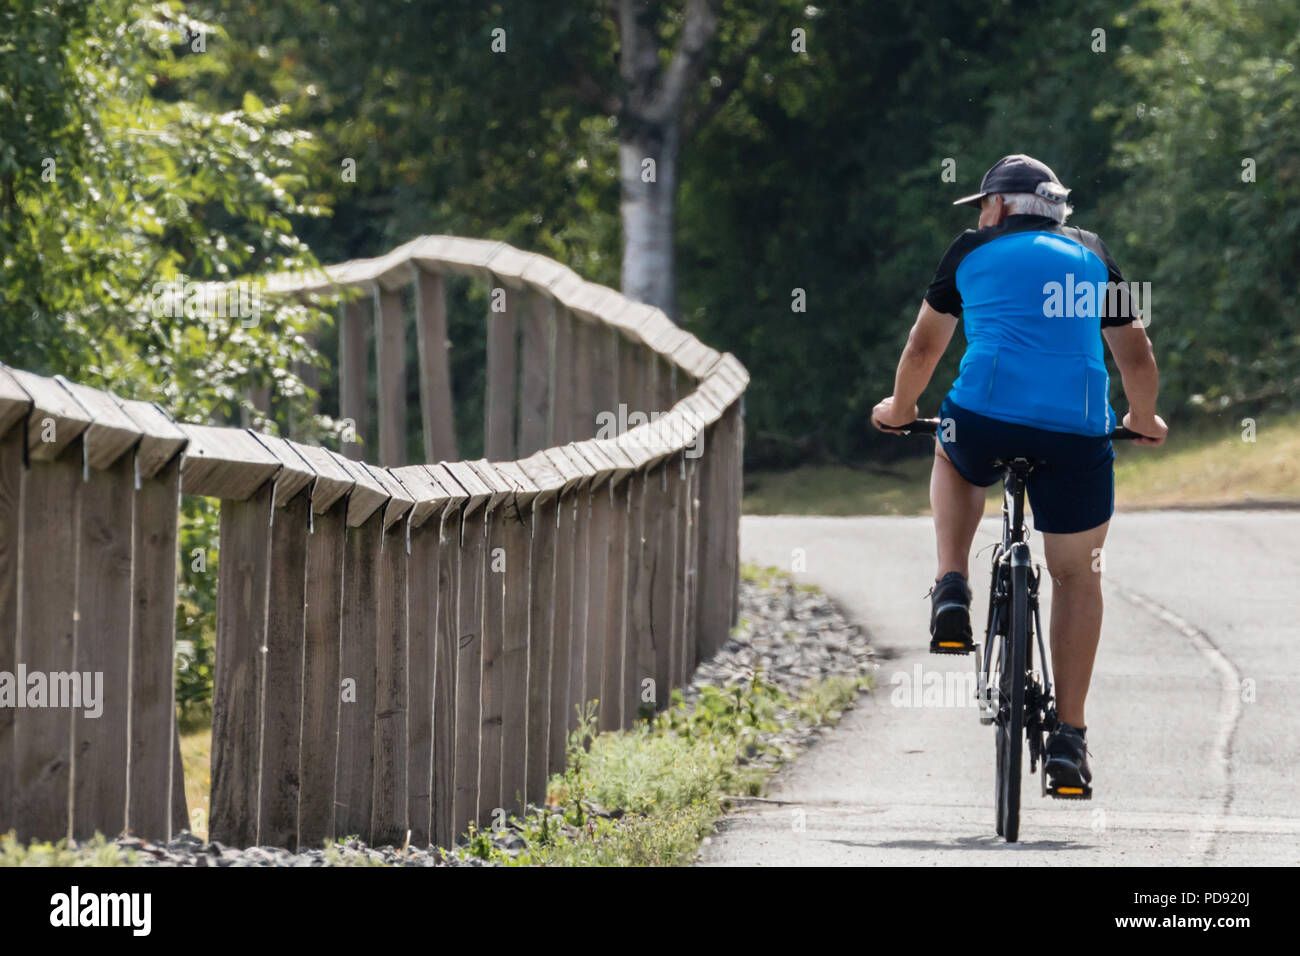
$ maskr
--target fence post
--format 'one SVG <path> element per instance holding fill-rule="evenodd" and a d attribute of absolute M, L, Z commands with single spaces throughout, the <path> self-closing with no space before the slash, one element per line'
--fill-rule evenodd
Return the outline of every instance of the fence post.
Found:
<path fill-rule="evenodd" d="M 21 486 L 23 478 L 25 428 L 21 422 L 30 407 L 30 399 L 16 384 L 6 371 L 0 368 L 0 670 L 16 674 L 17 661 L 19 541 L 22 516 Z M 0 828 L 7 830 L 13 824 L 16 781 L 14 727 L 15 708 L 0 708 L 0 769 L 0 816 Z"/>
<path fill-rule="evenodd" d="M 434 749 L 437 628 L 440 612 L 439 568 L 442 549 L 439 542 L 441 517 L 450 499 L 425 467 L 413 466 L 392 470 L 391 475 L 410 491 L 415 502 L 408 516 L 409 552 L 406 563 L 407 625 L 407 812 L 411 846 L 429 846 L 434 834 Z"/>
<path fill-rule="evenodd" d="M 268 562 L 273 486 L 269 481 L 246 500 L 222 500 L 220 510 L 220 545 L 216 650 L 214 674 L 210 838 L 237 847 L 256 843 L 262 725 L 261 720 L 264 675 L 261 651 L 265 638 Z"/>
<path fill-rule="evenodd" d="M 611 633 L 616 625 L 621 639 L 621 607 L 616 610 L 610 599 L 609 579 L 612 572 L 609 551 L 615 520 L 610 481 L 616 470 L 613 463 L 605 457 L 598 442 L 587 440 L 570 445 L 566 450 L 578 465 L 593 476 L 587 486 L 586 507 L 588 561 L 586 599 L 586 620 L 583 644 L 584 650 L 583 677 L 584 702 L 598 700 L 598 728 L 616 727 L 620 705 L 617 697 L 605 697 L 604 684 L 607 667 L 605 659 Z"/>
<path fill-rule="evenodd" d="M 507 549 L 505 504 L 511 493 L 511 488 L 488 462 L 481 460 L 469 463 L 475 474 L 492 495 L 485 505 L 487 540 L 484 561 L 480 692 L 481 696 L 478 818 L 485 827 L 497 809 L 506 806 L 501 800 L 505 700 L 506 574 L 511 556 Z"/>
<path fill-rule="evenodd" d="M 407 427 L 406 404 L 406 365 L 405 310 L 399 289 L 390 290 L 376 284 L 373 307 L 376 324 L 377 393 L 379 416 L 379 464 L 394 468 L 406 463 L 406 435 Z"/>
<path fill-rule="evenodd" d="M 521 470 L 540 492 L 532 503 L 530 530 L 532 540 L 529 573 L 530 604 L 529 609 L 528 702 L 526 766 L 526 799 L 538 803 L 545 801 L 547 780 L 550 767 L 550 741 L 552 689 L 555 627 L 557 553 L 558 495 L 564 487 L 564 478 L 551 464 L 545 453 L 539 451 L 519 463 Z"/>
<path fill-rule="evenodd" d="M 502 664 L 503 690 L 502 711 L 501 808 L 521 810 L 528 800 L 527 755 L 529 735 L 529 660 L 534 637 L 531 616 L 532 551 L 531 504 L 539 491 L 515 461 L 495 465 L 496 473 L 511 486 L 512 491 L 504 506 L 505 588 Z"/>
<path fill-rule="evenodd" d="M 378 637 L 378 569 L 383 536 L 383 508 L 388 495 L 364 463 L 348 465 L 348 470 L 355 483 L 348 500 L 341 617 L 340 698 L 336 791 L 336 836 L 357 835 L 369 840 L 373 812 L 376 649 Z"/>
<path fill-rule="evenodd" d="M 522 336 L 520 355 L 522 364 L 518 432 L 518 454 L 520 458 L 531 455 L 547 446 L 550 415 L 550 373 L 553 360 L 552 340 L 554 300 L 535 290 L 528 297 L 526 312 L 521 316 Z"/>
<path fill-rule="evenodd" d="M 627 581 L 629 526 L 629 497 L 631 484 L 627 479 L 635 466 L 613 439 L 597 442 L 601 453 L 612 468 L 606 493 L 609 516 L 608 542 L 597 550 L 607 562 L 606 582 L 604 647 L 599 685 L 602 704 L 600 714 L 600 731 L 613 730 L 627 726 L 624 705 L 625 644 L 628 625 Z"/>
<path fill-rule="evenodd" d="M 420 399 L 426 462 L 457 459 L 449 365 L 444 279 L 440 274 L 417 269 L 415 285 L 417 324 L 417 341 L 420 370 Z"/>
<path fill-rule="evenodd" d="M 462 515 L 459 570 L 457 584 L 456 717 L 452 835 L 457 838 L 469 824 L 480 822 L 481 691 L 487 520 L 485 506 L 491 495 L 468 464 L 458 462 L 441 465 L 467 496 Z"/>
<path fill-rule="evenodd" d="M 550 411 L 549 444 L 552 448 L 579 437 L 573 430 L 575 399 L 575 327 L 580 325 L 569 310 L 553 299 L 553 354 L 550 399 Z"/>
<path fill-rule="evenodd" d="M 139 483 L 135 492 L 131 597 L 132 601 L 130 699 L 129 780 L 126 825 L 132 833 L 150 839 L 166 839 L 173 835 L 173 817 L 169 810 L 178 783 L 183 803 L 183 768 L 178 761 L 173 765 L 174 738 L 178 732 L 175 708 L 175 619 L 180 493 L 180 453 L 187 441 L 178 427 L 154 405 L 144 402 L 118 400 L 119 405 L 143 432 L 134 454 Z M 188 818 L 181 825 L 189 829 Z"/>
<path fill-rule="evenodd" d="M 350 459 L 357 460 L 365 457 L 370 447 L 368 396 L 367 302 L 362 297 L 343 302 L 340 306 L 339 331 L 339 387 L 340 417 L 353 423 L 356 441 L 343 443 L 343 454 Z"/>
<path fill-rule="evenodd" d="M 485 413 L 485 457 L 491 461 L 503 461 L 514 457 L 516 426 L 517 361 L 518 351 L 517 335 L 520 292 L 495 285 L 489 291 L 489 310 L 486 316 L 486 392 L 484 405 Z M 506 307 L 502 313 L 494 310 L 498 289 Z"/>
<path fill-rule="evenodd" d="M 378 557 L 375 674 L 375 712 L 373 736 L 374 780 L 370 842 L 374 845 L 403 845 L 408 828 L 408 697 L 407 528 L 405 520 L 415 499 L 387 469 L 372 469 L 373 474 L 390 496 L 383 509 L 383 529 Z"/>
<path fill-rule="evenodd" d="M 432 842 L 439 846 L 450 847 L 459 835 L 464 824 L 455 823 L 455 768 L 458 734 L 457 716 L 458 624 L 459 582 L 461 570 L 461 533 L 464 506 L 471 499 L 443 464 L 426 468 L 430 477 L 449 499 L 438 523 L 438 592 L 434 655 L 433 732 L 431 760 L 432 768 Z"/>

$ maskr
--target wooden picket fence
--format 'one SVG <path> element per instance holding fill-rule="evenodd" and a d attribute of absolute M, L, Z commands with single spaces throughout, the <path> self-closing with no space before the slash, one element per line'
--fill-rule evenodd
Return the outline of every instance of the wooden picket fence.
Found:
<path fill-rule="evenodd" d="M 582 279 L 560 264 L 499 242 L 425 236 L 380 257 L 267 280 L 267 290 L 307 297 L 360 289 L 340 311 L 340 417 L 353 422 L 359 439 L 342 454 L 257 432 L 174 422 L 155 406 L 0 365 L 0 827 L 25 839 L 121 833 L 164 839 L 187 824 L 175 723 L 173 674 L 180 495 L 221 499 L 209 835 L 227 844 L 296 847 L 356 833 L 376 844 L 449 845 L 472 824 L 544 799 L 547 775 L 561 769 L 580 706 L 596 700 L 600 729 L 627 727 L 660 706 L 725 639 L 736 615 L 744 368 L 674 325 L 661 312 Z M 488 283 L 484 460 L 456 461 L 448 365 L 445 276 L 464 275 Z M 100 716 L 70 707 L 5 705 L 3 675 L 103 674 Z M 405 463 L 408 303 L 419 345 L 420 416 L 431 465 Z M 379 464 L 369 464 L 368 336 L 374 330 Z"/>

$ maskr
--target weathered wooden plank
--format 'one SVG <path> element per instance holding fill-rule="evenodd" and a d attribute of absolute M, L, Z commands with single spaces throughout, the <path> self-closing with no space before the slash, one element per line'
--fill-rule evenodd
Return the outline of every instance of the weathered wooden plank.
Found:
<path fill-rule="evenodd" d="M 32 399 L 20 386 L 6 365 L 0 364 L 0 436 L 7 434 L 12 427 L 26 418 L 32 406 Z"/>
<path fill-rule="evenodd" d="M 327 450 L 318 446 L 303 445 L 292 441 L 287 443 L 315 473 L 311 491 L 312 511 L 314 515 L 322 515 L 331 510 L 337 502 L 345 498 L 356 484 L 356 480 L 338 459 Z"/>
<path fill-rule="evenodd" d="M 270 533 L 273 486 L 268 482 L 246 499 L 221 501 L 216 649 L 213 698 L 213 738 L 211 762 L 211 839 L 239 847 L 256 843 L 260 780 L 261 724 L 264 690 L 265 664 L 261 650 L 265 646 Z"/>
<path fill-rule="evenodd" d="M 579 565 L 585 566 L 585 624 L 581 632 L 583 697 L 575 703 L 582 705 L 584 714 L 588 706 L 595 701 L 597 726 L 604 726 L 610 718 L 607 712 L 617 713 L 622 706 L 602 696 L 606 644 L 609 639 L 608 561 L 607 552 L 611 529 L 612 509 L 607 484 L 609 477 L 615 473 L 614 465 L 602 454 L 598 442 L 588 440 L 572 444 L 562 449 L 585 473 L 591 473 L 593 478 L 584 486 L 587 493 L 584 512 L 586 529 L 583 544 L 575 561 L 575 574 Z"/>
<path fill-rule="evenodd" d="M 449 365 L 444 279 L 440 274 L 419 270 L 415 283 L 417 324 L 417 337 L 420 371 L 420 394 L 425 456 L 427 461 L 454 460 L 458 457 L 455 440 L 452 395 Z"/>
<path fill-rule="evenodd" d="M 258 844 L 296 849 L 299 842 L 298 828 L 304 680 L 306 577 L 307 554 L 310 546 L 309 528 L 310 492 L 305 486 L 276 513 L 271 532 L 267 617 L 264 660 L 267 692 L 263 709 L 263 735 Z"/>
<path fill-rule="evenodd" d="M 342 454 L 352 460 L 362 460 L 371 444 L 368 398 L 368 351 L 367 344 L 371 305 L 362 296 L 341 304 L 339 322 L 339 375 L 340 419 L 345 423 L 350 423 L 355 440 L 342 442 Z"/>
<path fill-rule="evenodd" d="M 464 518 L 462 523 L 458 583 L 456 675 L 456 727 L 453 807 L 452 820 L 453 832 L 458 838 L 469 824 L 480 822 L 479 772 L 481 721 L 481 671 L 484 601 L 487 548 L 485 512 L 481 509 Z"/>
<path fill-rule="evenodd" d="M 557 499 L 555 511 L 555 565 L 553 603 L 551 612 L 552 630 L 549 724 L 547 751 L 549 773 L 562 772 L 565 765 L 567 734 L 569 726 L 570 674 L 570 659 L 572 652 L 572 606 L 574 602 L 575 511 L 580 494 L 570 492 Z"/>
<path fill-rule="evenodd" d="M 461 513 L 458 506 L 445 511 L 438 524 L 437 615 L 435 636 L 433 685 L 432 790 L 432 844 L 449 848 L 459 834 L 454 812 L 456 740 L 456 689 L 457 667 Z"/>
<path fill-rule="evenodd" d="M 742 407 L 739 400 L 727 412 L 729 430 L 728 441 L 730 449 L 729 471 L 728 517 L 725 558 L 728 577 L 730 615 L 728 628 L 736 626 L 739 619 L 739 530 L 741 506 L 743 491 L 743 457 L 744 435 Z"/>
<path fill-rule="evenodd" d="M 521 372 L 517 454 L 522 458 L 548 446 L 549 442 L 550 390 L 550 374 L 553 358 L 553 321 L 554 299 L 539 293 L 528 295 L 527 307 L 521 318 Z"/>
<path fill-rule="evenodd" d="M 274 503 L 277 508 L 282 507 L 315 482 L 318 475 L 312 466 L 297 450 L 304 446 L 297 446 L 277 436 L 259 433 L 252 433 L 257 440 L 274 456 L 281 466 L 275 477 Z"/>
<path fill-rule="evenodd" d="M 486 390 L 484 408 L 486 457 L 493 462 L 515 458 L 516 409 L 517 405 L 517 341 L 519 305 L 523 293 L 503 289 L 500 293 L 504 311 L 494 311 L 498 300 L 498 290 L 494 288 L 489 297 L 490 305 L 486 320 L 487 325 L 486 346 Z"/>
<path fill-rule="evenodd" d="M 697 656 L 701 661 L 710 658 L 722 643 L 729 628 L 727 606 L 725 602 L 725 579 L 723 550 L 725 542 L 725 464 L 720 447 L 720 425 L 714 423 L 705 432 L 704 455 L 698 460 L 699 480 L 697 519 L 698 529 L 695 566 L 697 570 L 696 613 Z"/>
<path fill-rule="evenodd" d="M 527 770 L 529 656 L 531 640 L 530 618 L 531 540 L 531 513 L 520 514 L 516 508 L 510 508 L 501 516 L 504 523 L 505 577 L 504 627 L 502 657 L 503 694 L 502 715 L 501 806 L 508 811 L 520 811 L 528 797 Z"/>
<path fill-rule="evenodd" d="M 116 398 L 118 404 L 132 420 L 141 434 L 136 450 L 136 469 L 143 480 L 154 476 L 181 453 L 189 441 L 177 424 L 160 408 L 154 403 Z"/>
<path fill-rule="evenodd" d="M 505 523 L 516 510 L 513 501 L 515 494 L 513 485 L 488 461 L 474 461 L 469 464 L 484 486 L 490 489 L 491 496 L 485 506 L 488 535 L 484 590 L 484 619 L 481 666 L 481 682 L 479 808 L 484 824 L 506 806 L 502 799 L 502 763 L 504 747 L 505 703 L 506 582 L 509 560 Z"/>
<path fill-rule="evenodd" d="M 344 558 L 347 546 L 346 498 L 337 498 L 323 513 L 312 516 L 305 566 L 302 683 L 302 737 L 299 768 L 298 845 L 317 848 L 335 837 L 335 790 L 341 692 L 340 679 Z"/>
<path fill-rule="evenodd" d="M 349 528 L 361 527 L 378 511 L 382 513 L 383 506 L 388 503 L 389 493 L 373 472 L 362 462 L 353 462 L 331 452 L 332 460 L 342 468 L 354 482 L 348 496 L 347 524 Z"/>
<path fill-rule="evenodd" d="M 572 356 L 571 379 L 567 387 L 573 392 L 570 408 L 571 422 L 569 428 L 570 440 L 581 440 L 593 437 L 596 431 L 596 408 L 594 398 L 594 385 L 598 331 L 590 322 L 574 319 L 571 342 Z"/>
<path fill-rule="evenodd" d="M 705 455 L 701 460 L 700 548 L 698 562 L 700 584 L 697 608 L 698 639 L 703 646 L 702 654 L 709 656 L 724 642 L 737 616 L 739 557 L 739 524 L 743 439 L 739 403 L 734 403 L 706 433 Z"/>
<path fill-rule="evenodd" d="M 600 681 L 601 695 L 600 730 L 618 729 L 625 726 L 623 711 L 624 700 L 623 687 L 624 646 L 627 623 L 627 552 L 629 511 L 629 483 L 609 481 L 603 490 L 609 523 L 605 553 L 607 567 L 606 586 L 604 644 Z"/>
<path fill-rule="evenodd" d="M 648 413 L 645 382 L 648 376 L 648 366 L 645 358 L 647 350 L 642 346 L 623 340 L 620 344 L 618 360 L 619 364 L 618 380 L 619 392 L 619 403 L 626 407 L 626 414 L 620 416 L 620 433 L 629 427 L 628 421 L 636 411 L 643 415 Z"/>
<path fill-rule="evenodd" d="M 374 765 L 375 669 L 378 616 L 377 612 L 379 554 L 382 538 L 382 510 L 376 510 L 362 525 L 348 528 L 343 570 L 341 680 L 336 791 L 336 835 L 340 837 L 355 835 L 368 839 L 372 820 Z"/>
<path fill-rule="evenodd" d="M 377 397 L 379 409 L 379 463 L 385 466 L 394 467 L 406 464 L 406 384 L 405 311 L 400 292 L 378 289 L 375 299 L 377 368 Z"/>
<path fill-rule="evenodd" d="M 697 615 L 699 572 L 697 564 L 699 553 L 699 485 L 701 473 L 697 459 L 686 457 L 685 461 L 684 498 L 684 508 L 686 515 L 686 533 L 682 542 L 681 559 L 684 574 L 683 583 L 683 601 L 681 605 L 681 627 L 684 634 L 685 650 L 685 661 L 688 679 L 702 659 L 698 638 Z"/>
<path fill-rule="evenodd" d="M 651 492 L 647 472 L 641 471 L 631 477 L 628 564 L 627 626 L 624 669 L 625 717 L 630 720 L 644 718 L 653 713 L 662 691 L 655 682 L 655 651 L 651 626 L 651 601 L 653 578 L 653 553 L 649 543 L 654 526 L 654 516 L 650 507 Z"/>
<path fill-rule="evenodd" d="M 434 831 L 433 771 L 436 654 L 439 614 L 439 580 L 441 511 L 418 525 L 413 520 L 410 532 L 410 552 L 406 562 L 408 611 L 407 690 L 407 804 L 411 846 L 429 846 Z"/>
<path fill-rule="evenodd" d="M 586 688 L 587 625 L 590 588 L 591 496 L 588 485 L 585 481 L 573 495 L 571 519 L 573 526 L 572 596 L 570 605 L 568 662 L 569 666 L 568 693 L 565 711 L 566 729 L 570 733 L 578 727 L 578 713 L 585 713 L 587 703 L 591 696 Z"/>
<path fill-rule="evenodd" d="M 55 380 L 17 369 L 9 369 L 10 375 L 33 401 L 28 416 L 28 454 L 32 460 L 53 461 L 65 452 L 93 423 L 92 415 L 65 389 Z"/>
<path fill-rule="evenodd" d="M 132 579 L 130 784 L 126 826 L 136 835 L 149 839 L 167 839 L 171 828 L 168 812 L 172 775 L 183 780 L 182 766 L 172 764 L 175 716 L 174 695 L 174 652 L 180 468 L 180 459 L 176 456 L 150 477 L 142 478 L 135 494 L 134 546 Z"/>
<path fill-rule="evenodd" d="M 61 376 L 55 376 L 55 380 L 72 395 L 79 405 L 88 412 L 93 420 L 84 434 L 87 461 L 92 468 L 107 468 L 141 440 L 142 436 L 136 424 L 109 393 L 72 382 Z"/>
<path fill-rule="evenodd" d="M 128 725 L 130 682 L 134 466 L 132 454 L 122 454 L 115 462 L 89 474 L 82 487 L 76 629 L 73 670 L 81 678 L 83 703 L 90 704 L 92 694 L 95 704 L 71 709 L 73 740 L 73 791 L 72 834 L 77 839 L 90 838 L 96 831 L 115 836 L 126 827 L 128 764 Z"/>
<path fill-rule="evenodd" d="M 484 610 L 480 684 L 481 707 L 480 716 L 480 767 L 479 776 L 480 798 L 480 814 L 485 824 L 505 806 L 501 799 L 501 774 L 503 743 L 505 608 L 505 583 L 509 557 L 506 550 L 504 508 L 498 507 L 486 512 L 488 538 L 484 590 Z"/>
<path fill-rule="evenodd" d="M 656 533 L 649 543 L 653 549 L 653 560 L 651 610 L 651 629 L 655 649 L 656 685 L 659 691 L 657 705 L 660 710 L 667 706 L 671 689 L 679 684 L 679 666 L 675 657 L 676 630 L 673 625 L 676 585 L 677 498 L 675 484 L 677 479 L 668 463 L 656 468 L 649 478 L 654 500 Z"/>
<path fill-rule="evenodd" d="M 274 454 L 265 447 L 252 432 L 242 429 L 180 424 L 179 428 L 189 441 L 183 455 L 181 476 L 183 492 L 237 501 L 246 500 L 279 472 L 282 466 Z"/>
<path fill-rule="evenodd" d="M 383 509 L 383 526 L 386 533 L 411 512 L 415 503 L 415 496 L 389 469 L 357 463 L 353 470 L 366 469 L 388 496 Z"/>
<path fill-rule="evenodd" d="M 76 594 L 76 554 L 82 491 L 81 445 L 79 436 L 66 446 L 64 455 L 56 461 L 33 460 L 22 478 L 19 600 L 22 611 L 17 632 L 16 661 L 30 673 L 71 672 L 74 661 Z M 34 706 L 30 690 L 26 707 L 15 710 L 13 719 L 15 784 L 14 826 L 19 840 L 55 840 L 68 836 L 70 825 L 68 801 L 71 778 L 70 732 L 72 711 L 64 707 Z"/>
<path fill-rule="evenodd" d="M 550 387 L 550 419 L 548 447 L 553 447 L 579 437 L 589 437 L 575 434 L 572 429 L 575 394 L 573 379 L 574 371 L 574 327 L 576 323 L 570 312 L 555 302 L 553 314 L 553 344 Z"/>
<path fill-rule="evenodd" d="M 0 435 L 0 671 L 16 675 L 18 658 L 18 572 L 21 556 L 19 550 L 22 504 L 21 488 L 24 474 L 24 429 L 11 420 L 7 431 Z M 17 709 L 3 706 L 0 710 L 0 769 L 0 813 L 0 830 L 6 831 L 15 824 L 16 757 L 14 747 L 14 720 Z M 0 389 L 4 388 L 5 371 L 0 368 Z M 26 402 L 25 392 L 20 402 Z"/>
<path fill-rule="evenodd" d="M 556 555 L 556 507 L 554 499 L 544 499 L 540 505 L 535 504 L 529 516 L 531 539 L 529 574 L 529 612 L 526 769 L 525 799 L 539 805 L 545 801 L 548 772 L 548 744 L 550 721 L 551 665 Z"/>
<path fill-rule="evenodd" d="M 371 840 L 374 845 L 403 845 L 408 827 L 407 732 L 407 579 L 406 526 L 399 522 L 385 531 L 378 560 L 378 615 L 376 657 L 376 700 L 374 750 L 374 789 Z"/>

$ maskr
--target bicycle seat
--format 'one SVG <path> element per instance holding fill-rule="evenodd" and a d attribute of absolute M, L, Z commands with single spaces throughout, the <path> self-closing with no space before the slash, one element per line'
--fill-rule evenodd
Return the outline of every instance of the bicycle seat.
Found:
<path fill-rule="evenodd" d="M 1028 476 L 1033 470 L 1046 464 L 1046 459 L 1024 457 L 1017 457 L 1006 460 L 999 458 L 992 461 L 994 467 L 1003 469 L 1021 478 Z"/>

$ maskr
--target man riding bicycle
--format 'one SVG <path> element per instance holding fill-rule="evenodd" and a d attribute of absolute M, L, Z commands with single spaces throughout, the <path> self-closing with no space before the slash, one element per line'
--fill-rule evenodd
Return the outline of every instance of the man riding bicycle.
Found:
<path fill-rule="evenodd" d="M 1064 225 L 1072 209 L 1066 202 L 1069 192 L 1047 165 L 1019 153 L 999 160 L 984 176 L 979 192 L 954 203 L 979 207 L 978 229 L 965 231 L 948 248 L 927 291 L 898 366 L 893 394 L 876 405 L 871 416 L 877 428 L 898 428 L 918 418 L 917 402 L 961 319 L 968 342 L 957 379 L 942 404 L 930 488 L 939 557 L 931 611 L 932 652 L 965 654 L 973 650 L 967 561 L 984 508 L 986 488 L 1002 478 L 993 460 L 1028 456 L 1042 461 L 1026 488 L 1036 528 L 1042 535 L 1047 566 L 1053 582 L 1049 632 L 1060 725 L 1048 741 L 1044 769 L 1055 787 L 1089 785 L 1084 707 L 1100 635 L 1102 612 L 1100 556 L 1113 510 L 1113 450 L 1108 436 L 1115 424 L 1102 348 L 1103 337 L 1118 368 L 1130 409 L 1122 425 L 1143 436 L 1137 444 L 1160 445 L 1168 430 L 1155 411 L 1159 375 L 1152 347 L 1109 251 L 1095 234 Z"/>

